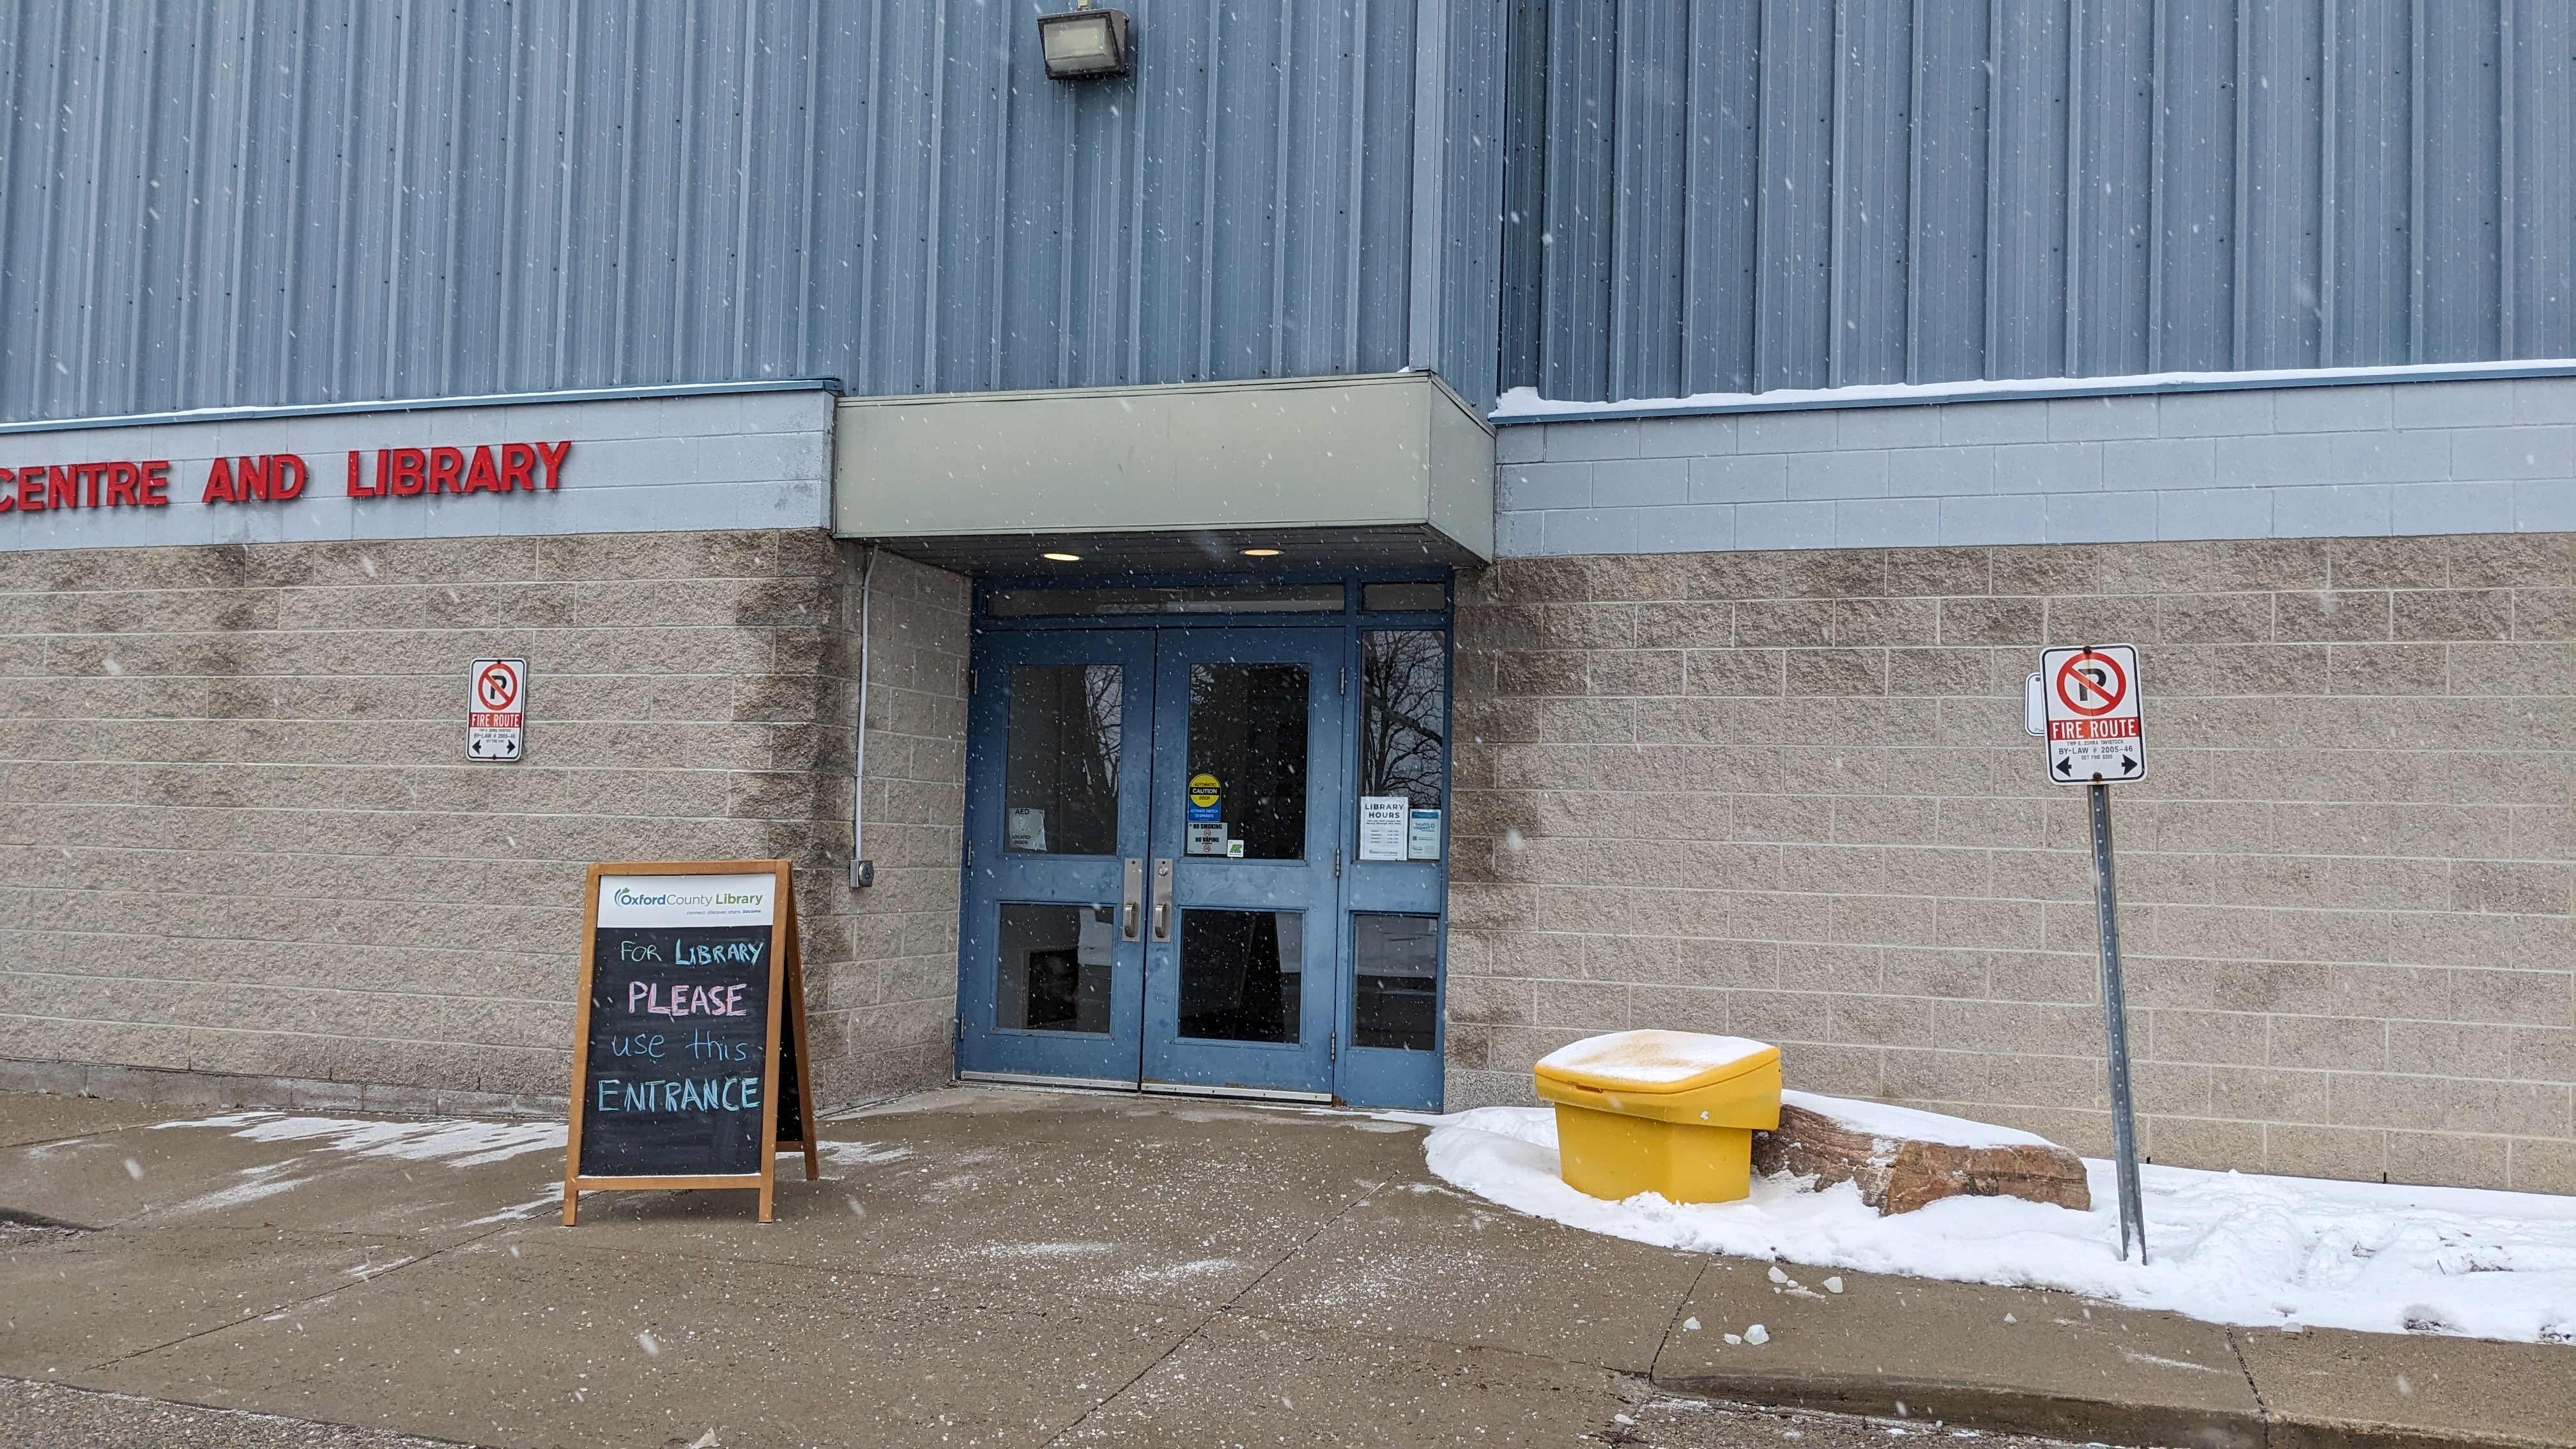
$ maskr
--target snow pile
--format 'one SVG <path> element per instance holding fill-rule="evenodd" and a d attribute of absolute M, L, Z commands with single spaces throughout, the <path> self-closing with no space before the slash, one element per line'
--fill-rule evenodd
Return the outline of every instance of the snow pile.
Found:
<path fill-rule="evenodd" d="M 1648 1029 L 1638 1029 L 1589 1037 L 1562 1047 L 1541 1060 L 1539 1067 L 1637 1085 L 1670 1085 L 1774 1051 L 1770 1044 L 1737 1037 Z"/>
<path fill-rule="evenodd" d="M 1974 1149 L 2006 1148 L 2020 1146 L 2054 1147 L 2045 1137 L 2011 1128 L 1879 1102 L 1825 1096 L 1793 1090 L 1782 1091 L 1782 1103 L 1815 1112 L 1847 1130 L 1891 1142 L 1910 1139 Z"/>
<path fill-rule="evenodd" d="M 190 1128 L 236 1129 L 233 1136 L 262 1143 L 311 1141 L 329 1149 L 362 1155 L 424 1161 L 440 1161 L 459 1168 L 499 1162 L 525 1153 L 564 1149 L 568 1135 L 563 1123 L 444 1121 L 375 1121 L 297 1116 L 274 1112 L 249 1111 L 192 1120 L 155 1124 L 155 1130 Z"/>
<path fill-rule="evenodd" d="M 2095 1209 L 2089 1212 L 2007 1198 L 1958 1197 L 1881 1219 L 1848 1181 L 1817 1191 L 1795 1180 L 1757 1178 L 1747 1201 L 1678 1206 L 1650 1193 L 1613 1204 L 1577 1192 L 1559 1179 L 1554 1116 L 1548 1108 L 1489 1107 L 1446 1117 L 1413 1117 L 1433 1127 L 1424 1146 L 1430 1171 L 1456 1187 L 1527 1214 L 1658 1246 L 1955 1281 L 2052 1289 L 2222 1323 L 2280 1327 L 2311 1325 L 2384 1332 L 2427 1331 L 2518 1341 L 2576 1342 L 2576 1198 L 2496 1191 L 2415 1187 L 2211 1172 L 2148 1165 L 2141 1168 L 2151 1265 L 2120 1261 L 2112 1165 L 2088 1159 Z"/>

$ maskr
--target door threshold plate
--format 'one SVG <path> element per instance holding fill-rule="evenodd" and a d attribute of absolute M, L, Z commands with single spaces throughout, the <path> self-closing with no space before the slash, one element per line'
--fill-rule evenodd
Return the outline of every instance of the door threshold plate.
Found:
<path fill-rule="evenodd" d="M 1139 1090 L 1138 1082 L 1121 1079 L 1094 1079 L 999 1071 L 960 1070 L 955 1074 L 958 1081 L 1102 1091 L 1115 1091 L 1133 1093 Z"/>
<path fill-rule="evenodd" d="M 1336 1100 L 1332 1093 L 1225 1086 L 1210 1086 L 1178 1082 L 1145 1081 L 1135 1089 L 1150 1094 L 1230 1098 L 1332 1105 Z"/>

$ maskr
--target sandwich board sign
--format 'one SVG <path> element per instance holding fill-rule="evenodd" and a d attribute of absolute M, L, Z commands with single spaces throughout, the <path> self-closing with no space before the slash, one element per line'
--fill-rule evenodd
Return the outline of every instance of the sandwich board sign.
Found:
<path fill-rule="evenodd" d="M 801 1147 L 808 1181 L 820 1175 L 790 861 L 598 863 L 588 873 L 562 1219 L 574 1226 L 581 1191 L 737 1188 L 757 1191 L 759 1222 L 772 1220 L 777 1152 Z"/>
<path fill-rule="evenodd" d="M 2144 779 L 2147 772 L 2140 705 L 2142 696 L 2136 647 L 2125 643 L 2045 650 L 2038 678 L 2046 728 L 2048 777 L 2061 783 L 2121 783 Z"/>

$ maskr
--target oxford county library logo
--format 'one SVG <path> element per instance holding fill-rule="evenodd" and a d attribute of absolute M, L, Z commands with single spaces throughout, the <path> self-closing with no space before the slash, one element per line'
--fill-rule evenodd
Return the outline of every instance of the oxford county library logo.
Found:
<path fill-rule="evenodd" d="M 573 442 L 506 442 L 472 447 L 386 448 L 346 451 L 345 496 L 352 499 L 409 498 L 558 491 Z M 171 505 L 174 482 L 186 493 L 185 481 L 174 479 L 171 460 L 127 460 L 0 466 L 0 512 L 27 515 L 71 509 L 161 508 Z M 216 457 L 207 464 L 196 500 L 203 505 L 288 504 L 307 496 L 315 472 L 304 456 L 294 452 Z"/>

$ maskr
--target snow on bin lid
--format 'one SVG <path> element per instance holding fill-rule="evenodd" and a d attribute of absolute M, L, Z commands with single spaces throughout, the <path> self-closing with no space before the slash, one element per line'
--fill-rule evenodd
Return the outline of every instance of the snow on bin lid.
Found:
<path fill-rule="evenodd" d="M 1641 1029 L 1590 1037 L 1562 1047 L 1536 1063 L 1539 1074 L 1603 1089 L 1675 1091 L 1737 1076 L 1778 1058 L 1774 1045 L 1738 1037 L 1649 1029 Z"/>

